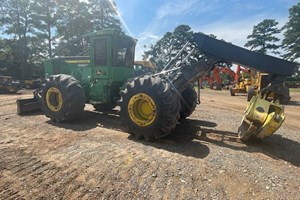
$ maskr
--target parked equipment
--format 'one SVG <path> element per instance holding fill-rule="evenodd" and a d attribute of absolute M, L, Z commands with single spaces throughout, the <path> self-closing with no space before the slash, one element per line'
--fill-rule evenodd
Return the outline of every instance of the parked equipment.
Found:
<path fill-rule="evenodd" d="M 222 90 L 220 89 L 227 88 L 227 90 L 230 84 L 234 80 L 235 76 L 235 72 L 230 69 L 229 67 L 217 66 L 213 69 L 213 77 L 215 81 L 215 88 L 218 90 Z M 225 75 L 227 77 L 226 80 L 222 79 L 221 74 Z M 214 86 L 213 87 L 214 89 Z"/>
<path fill-rule="evenodd" d="M 249 102 L 253 96 L 257 95 L 262 89 L 267 87 L 270 83 L 270 75 L 267 73 L 256 72 L 254 84 L 250 86 L 248 86 L 247 95 L 247 101 Z M 289 97 L 289 87 L 286 86 L 286 82 L 284 83 L 283 92 L 284 92 L 286 97 Z M 280 100 L 280 104 L 286 105 L 289 103 L 290 99 L 291 98 L 285 98 Z M 268 94 L 267 93 L 265 98 L 272 98 L 274 97 L 274 93 L 272 92 Z"/>
<path fill-rule="evenodd" d="M 200 80 L 201 85 L 207 84 L 207 86 L 211 89 L 220 90 L 229 86 L 232 81 L 233 81 L 235 76 L 235 72 L 230 69 L 229 67 L 225 67 L 217 65 L 213 69 L 210 73 L 202 77 Z M 222 80 L 221 74 L 228 76 L 229 77 L 225 80 Z M 205 82 L 207 83 L 204 83 Z"/>
<path fill-rule="evenodd" d="M 229 86 L 230 95 L 233 96 L 237 95 L 235 94 L 238 93 L 247 94 L 248 88 L 249 86 L 253 85 L 254 81 L 254 76 L 252 70 L 238 65 L 236 71 L 234 80 L 234 84 L 233 86 Z"/>
<path fill-rule="evenodd" d="M 27 89 L 36 89 L 40 87 L 42 83 L 43 82 L 39 79 L 27 79 L 23 81 L 22 82 L 22 86 Z"/>
<path fill-rule="evenodd" d="M 5 93 L 17 93 L 20 89 L 21 91 L 21 86 L 20 82 L 16 81 L 15 82 L 11 76 L 0 76 L 0 92 Z"/>
<path fill-rule="evenodd" d="M 261 118 L 261 123 L 256 123 L 256 118 L 249 116 L 245 117 L 242 125 L 243 129 L 239 129 L 239 134 L 242 139 L 246 140 L 253 137 L 263 138 L 273 133 L 281 124 L 271 129 L 265 129 L 269 123 L 269 116 L 274 116 L 275 123 L 284 121 L 283 109 L 266 109 L 275 105 L 280 107 L 277 100 L 285 97 L 281 90 L 285 78 L 293 74 L 296 64 L 269 56 L 258 54 L 231 44 L 196 33 L 191 43 L 203 53 L 206 59 L 191 65 L 185 65 L 184 62 L 190 55 L 185 58 L 182 63 L 167 64 L 161 72 L 137 77 L 132 77 L 134 70 L 134 51 L 136 40 L 119 32 L 111 30 L 105 30 L 84 36 L 90 38 L 90 55 L 83 57 L 59 57 L 45 60 L 44 65 L 47 81 L 41 92 L 41 98 L 42 109 L 46 116 L 54 121 L 61 122 L 78 118 L 83 110 L 85 103 L 90 103 L 98 110 L 104 111 L 113 109 L 118 102 L 121 118 L 129 133 L 133 134 L 135 138 L 149 140 L 153 138 L 160 138 L 168 134 L 175 128 L 179 118 L 186 118 L 194 111 L 197 101 L 197 95 L 191 85 L 212 70 L 216 64 L 223 61 L 241 64 L 271 74 L 271 85 L 265 89 L 275 93 L 274 102 L 264 102 L 264 111 L 268 118 Z M 249 110 L 258 109 L 261 97 L 258 95 L 255 106 L 247 106 Z M 176 56 L 177 58 L 187 45 Z M 259 135 L 263 131 L 268 134 Z M 256 127 L 253 133 L 253 123 Z M 18 103 L 21 107 L 25 105 Z"/>
<path fill-rule="evenodd" d="M 144 60 L 140 61 L 134 61 L 134 67 L 136 70 L 140 70 L 143 69 L 146 73 L 150 73 L 148 72 L 152 73 L 157 72 L 157 67 L 155 63 L 150 61 Z"/>

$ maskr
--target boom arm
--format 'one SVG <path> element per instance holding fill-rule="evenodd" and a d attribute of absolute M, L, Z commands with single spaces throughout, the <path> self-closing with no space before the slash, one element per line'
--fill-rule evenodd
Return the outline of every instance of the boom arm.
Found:
<path fill-rule="evenodd" d="M 231 44 L 224 41 L 218 40 L 210 37 L 203 34 L 195 33 L 194 36 L 193 41 L 198 49 L 204 54 L 206 58 L 199 62 L 190 66 L 182 66 L 179 71 L 175 71 L 176 75 L 171 78 L 173 84 L 179 92 L 183 91 L 189 84 L 194 82 L 199 79 L 214 68 L 215 64 L 219 62 L 231 62 L 240 65 L 247 66 L 253 69 L 270 74 L 270 79 L 272 87 L 268 89 L 276 93 L 281 94 L 283 84 L 287 76 L 291 76 L 295 71 L 296 67 L 296 63 L 294 63 L 270 56 L 254 52 Z"/>
<path fill-rule="evenodd" d="M 250 67 L 259 71 L 275 75 L 284 76 L 291 76 L 295 72 L 296 64 L 291 62 L 274 57 L 254 52 L 231 44 L 220 40 L 215 39 L 199 33 L 195 33 L 193 41 L 194 41 L 199 49 L 206 55 L 215 57 L 221 61 L 232 62 L 236 64 Z"/>
<path fill-rule="evenodd" d="M 260 94 L 252 98 L 247 108 L 243 119 L 238 131 L 239 137 L 245 141 L 253 137 L 262 139 L 267 137 L 274 133 L 282 124 L 285 118 L 283 112 L 285 108 L 278 103 L 290 99 L 284 88 L 284 82 L 287 76 L 291 76 L 294 72 L 297 64 L 274 57 L 253 52 L 237 46 L 200 34 L 195 34 L 193 40 L 199 50 L 206 56 L 199 62 L 190 66 L 183 66 L 179 69 L 175 69 L 170 73 L 166 75 L 173 85 L 180 93 L 192 83 L 204 76 L 207 72 L 212 70 L 217 63 L 222 62 L 230 62 L 249 67 L 256 70 L 270 74 L 270 85 L 263 89 L 262 89 Z M 274 95 L 272 103 L 265 99 L 272 91 Z"/>

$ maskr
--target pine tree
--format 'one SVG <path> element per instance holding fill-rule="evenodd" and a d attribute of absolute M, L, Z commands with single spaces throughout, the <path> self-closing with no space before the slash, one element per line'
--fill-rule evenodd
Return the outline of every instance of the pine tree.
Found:
<path fill-rule="evenodd" d="M 57 21 L 57 40 L 59 40 L 59 45 L 57 49 L 59 49 L 67 43 L 70 43 L 70 41 L 74 41 L 71 45 L 64 49 L 61 53 L 65 55 L 77 55 L 84 51 L 87 48 L 88 44 L 84 39 L 80 39 L 76 41 L 80 36 L 93 32 L 92 26 L 92 22 L 91 24 L 92 17 L 88 10 L 88 4 L 84 2 L 77 0 L 62 0 L 58 2 L 58 9 L 57 14 L 59 19 Z"/>
<path fill-rule="evenodd" d="M 15 59 L 19 61 L 20 65 L 15 69 L 16 77 L 24 79 L 30 75 L 30 70 L 28 65 L 28 61 L 31 51 L 29 47 L 30 39 L 35 36 L 36 32 L 33 21 L 32 9 L 33 1 L 31 0 L 2 0 L 1 5 L 0 3 L 2 13 L 1 24 L 4 30 L 4 33 L 13 37 L 14 40 L 16 40 L 16 46 L 15 46 L 17 55 Z"/>
<path fill-rule="evenodd" d="M 194 33 L 191 28 L 187 25 L 180 25 L 175 28 L 173 32 L 167 32 L 161 39 L 157 41 L 155 45 L 151 45 L 149 50 L 144 52 L 143 58 L 153 58 L 159 65 L 162 68 L 168 64 L 171 60 L 173 64 L 176 63 L 181 63 L 188 54 L 192 51 L 194 44 L 190 43 L 188 45 L 180 54 L 176 60 L 175 57 L 177 54 L 183 47 L 186 43 L 192 39 Z M 190 54 L 189 59 L 184 63 L 188 64 L 192 64 L 200 61 L 203 57 L 200 51 L 196 48 L 192 54 Z M 208 36 L 216 38 L 213 34 Z"/>
<path fill-rule="evenodd" d="M 245 47 L 250 47 L 250 49 L 260 53 L 265 54 L 269 51 L 273 53 L 278 53 L 278 51 L 275 51 L 281 46 L 277 44 L 276 44 L 279 40 L 275 35 L 279 33 L 280 33 L 280 29 L 277 27 L 278 23 L 278 22 L 273 19 L 266 19 L 254 26 L 252 34 L 247 36 L 248 41 L 245 45 Z"/>
<path fill-rule="evenodd" d="M 108 0 L 88 0 L 88 3 L 89 11 L 93 17 L 92 18 L 92 23 L 93 29 L 94 31 L 101 30 L 107 28 L 111 28 L 119 30 L 121 30 L 121 27 L 119 19 L 117 17 L 118 14 L 116 9 L 116 5 L 114 1 Z"/>
<path fill-rule="evenodd" d="M 38 39 L 34 41 L 37 45 L 36 47 L 38 52 L 43 54 L 47 56 L 48 57 L 52 57 L 52 49 L 54 37 L 54 30 L 56 26 L 57 19 L 57 4 L 55 0 L 44 0 L 42 1 L 38 0 L 34 0 L 34 4 L 33 8 L 35 11 L 33 14 L 34 18 L 35 28 L 37 29 L 38 33 Z"/>
<path fill-rule="evenodd" d="M 298 58 L 300 58 L 300 3 L 298 3 L 290 8 L 289 11 L 289 20 L 284 27 L 285 32 L 284 33 L 284 38 L 282 42 L 283 46 L 283 48 L 288 52 L 282 56 L 285 57 L 283 58 L 293 61 Z"/>

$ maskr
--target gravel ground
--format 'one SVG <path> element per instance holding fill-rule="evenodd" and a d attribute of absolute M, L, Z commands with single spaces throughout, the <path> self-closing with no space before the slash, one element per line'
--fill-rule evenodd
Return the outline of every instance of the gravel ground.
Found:
<path fill-rule="evenodd" d="M 242 95 L 231 97 L 228 91 L 216 91 L 204 89 L 201 95 L 202 104 L 197 106 L 196 111 L 185 121 L 180 123 L 170 136 L 153 142 L 137 141 L 123 130 L 117 110 L 107 114 L 94 112 L 91 106 L 87 105 L 83 114 L 82 119 L 76 122 L 64 124 L 55 124 L 41 114 L 22 116 L 16 115 L 15 99 L 28 97 L 31 95 L 0 95 L 0 121 L 1 125 L 0 136 L 0 199 L 153 199 L 299 199 L 300 187 L 300 139 L 299 130 L 300 96 L 299 92 L 292 93 L 292 104 L 286 107 L 286 120 L 281 128 L 271 137 L 263 141 L 257 141 L 246 144 L 239 140 L 236 133 L 246 105 L 246 97 Z"/>

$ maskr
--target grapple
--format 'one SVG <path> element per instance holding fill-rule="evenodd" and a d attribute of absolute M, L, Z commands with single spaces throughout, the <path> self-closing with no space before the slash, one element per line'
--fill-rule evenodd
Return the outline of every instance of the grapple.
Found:
<path fill-rule="evenodd" d="M 17 114 L 20 115 L 29 114 L 29 113 L 41 111 L 41 93 L 42 89 L 41 88 L 33 92 L 33 98 L 25 99 L 17 99 L 16 104 L 17 102 Z"/>
<path fill-rule="evenodd" d="M 260 93 L 256 96 L 253 96 L 248 104 L 247 108 L 246 108 L 244 116 L 240 125 L 238 129 L 238 133 L 239 137 L 242 141 L 246 141 L 252 138 L 265 139 L 271 135 L 280 128 L 285 119 L 284 112 L 284 106 L 279 104 L 279 100 L 275 101 L 269 101 L 263 98 Z"/>

